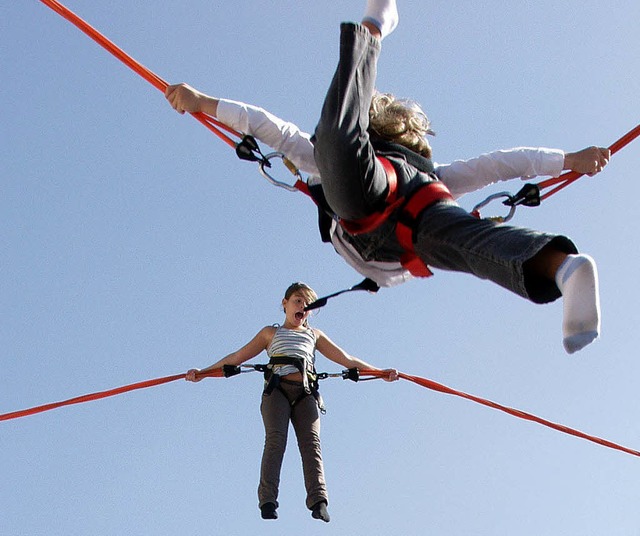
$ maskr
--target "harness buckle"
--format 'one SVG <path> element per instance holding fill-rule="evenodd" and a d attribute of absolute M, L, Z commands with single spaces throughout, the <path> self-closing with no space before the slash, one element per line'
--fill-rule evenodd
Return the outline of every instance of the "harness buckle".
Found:
<path fill-rule="evenodd" d="M 529 207 L 535 207 L 539 206 L 541 202 L 540 189 L 537 184 L 527 183 L 522 187 L 520 191 L 503 202 L 504 206 L 512 206 L 521 205 Z"/>
<path fill-rule="evenodd" d="M 244 135 L 241 141 L 237 143 L 235 148 L 236 154 L 240 159 L 248 161 L 256 161 L 265 162 L 265 157 L 261 151 L 257 142 L 253 136 L 248 135 Z M 271 166 L 267 161 L 265 165 Z"/>
<path fill-rule="evenodd" d="M 352 380 L 350 381 L 358 382 L 360 378 L 359 376 L 359 372 L 358 368 L 351 368 L 342 371 L 342 378 L 346 380 L 347 379 Z"/>
<path fill-rule="evenodd" d="M 241 369 L 239 366 L 231 365 L 223 365 L 223 374 L 225 378 L 228 378 L 236 375 L 241 373 Z"/>

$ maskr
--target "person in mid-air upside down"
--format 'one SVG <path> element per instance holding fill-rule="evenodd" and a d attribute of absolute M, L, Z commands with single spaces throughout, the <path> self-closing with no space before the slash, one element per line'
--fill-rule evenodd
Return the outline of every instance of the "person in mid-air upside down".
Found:
<path fill-rule="evenodd" d="M 581 349 L 600 336 L 600 313 L 596 264 L 590 256 L 580 253 L 570 238 L 476 218 L 458 206 L 452 198 L 499 180 L 540 175 L 558 176 L 565 168 L 592 176 L 602 170 L 611 157 L 608 148 L 590 147 L 573 153 L 543 148 L 520 148 L 490 153 L 473 159 L 440 166 L 433 164 L 431 148 L 426 136 L 431 133 L 429 120 L 416 103 L 374 91 L 381 40 L 397 26 L 398 16 L 395 0 L 368 0 L 362 24 L 342 24 L 339 64 L 322 108 L 321 117 L 312 138 L 259 108 L 227 100 L 210 97 L 184 84 L 171 85 L 165 94 L 173 107 L 180 113 L 204 111 L 284 152 L 302 170 L 316 176 L 309 180 L 311 192 L 321 207 L 323 238 L 332 242 L 337 252 L 354 268 L 383 287 L 407 281 L 413 272 L 403 261 L 406 253 L 394 232 L 403 215 L 401 206 L 392 212 L 376 229 L 358 232 L 358 224 L 385 210 L 389 191 L 389 171 L 383 162 L 391 163 L 399 197 L 408 200 L 419 193 L 431 198 L 411 223 L 413 234 L 412 245 L 423 266 L 469 273 L 491 281 L 535 303 L 547 303 L 563 297 L 563 346 L 571 354 Z"/>

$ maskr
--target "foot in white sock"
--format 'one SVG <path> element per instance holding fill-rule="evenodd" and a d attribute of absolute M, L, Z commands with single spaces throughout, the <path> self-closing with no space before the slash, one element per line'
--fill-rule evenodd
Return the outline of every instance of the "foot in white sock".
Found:
<path fill-rule="evenodd" d="M 557 271 L 555 280 L 563 296 L 563 344 L 566 351 L 571 354 L 581 349 L 592 342 L 599 336 L 600 328 L 600 313 L 597 268 L 594 261 L 589 255 L 581 254 L 577 255 L 568 255 Z"/>
<path fill-rule="evenodd" d="M 367 0 L 367 4 L 363 18 L 363 22 L 368 22 L 374 25 L 380 30 L 382 39 L 391 33 L 396 27 L 399 21 L 399 17 L 396 4 L 396 0 Z"/>

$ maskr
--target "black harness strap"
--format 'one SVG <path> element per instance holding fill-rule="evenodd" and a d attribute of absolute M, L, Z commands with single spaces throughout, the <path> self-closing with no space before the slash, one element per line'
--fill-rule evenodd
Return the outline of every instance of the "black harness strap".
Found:
<path fill-rule="evenodd" d="M 291 407 L 293 407 L 307 396 L 312 395 L 315 399 L 319 409 L 323 415 L 326 411 L 323 401 L 319 391 L 318 376 L 315 368 L 307 369 L 303 359 L 287 356 L 272 356 L 268 364 L 264 368 L 265 387 L 263 393 L 268 396 L 276 389 L 280 390 L 290 403 Z M 302 383 L 303 391 L 300 396 L 293 400 L 289 400 L 287 395 L 281 386 L 281 383 L 293 383 L 286 380 L 273 372 L 274 366 L 291 365 L 295 366 L 301 374 L 303 379 Z"/>

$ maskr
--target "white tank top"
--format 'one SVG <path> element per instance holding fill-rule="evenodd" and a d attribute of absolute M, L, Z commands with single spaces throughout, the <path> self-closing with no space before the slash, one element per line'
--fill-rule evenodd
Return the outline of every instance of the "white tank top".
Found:
<path fill-rule="evenodd" d="M 268 357 L 283 356 L 298 358 L 304 360 L 305 368 L 312 368 L 315 363 L 316 336 L 314 331 L 309 328 L 299 329 L 290 329 L 279 326 L 278 327 L 267 350 Z M 273 372 L 281 376 L 299 372 L 299 370 L 293 365 L 283 365 L 274 367 Z"/>

